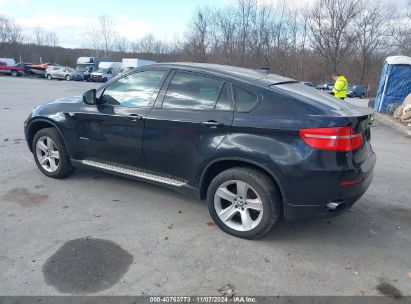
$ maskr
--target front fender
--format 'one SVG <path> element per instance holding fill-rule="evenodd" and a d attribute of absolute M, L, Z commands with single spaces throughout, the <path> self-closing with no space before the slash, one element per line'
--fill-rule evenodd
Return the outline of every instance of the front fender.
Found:
<path fill-rule="evenodd" d="M 63 141 L 65 137 L 61 127 L 54 121 L 51 119 L 47 117 L 29 117 L 29 118 L 25 123 L 25 130 L 24 130 L 26 141 L 30 151 L 33 152 L 32 149 L 32 145 L 33 139 L 36 133 L 40 130 L 46 128 L 53 127 L 58 131 L 60 135 L 63 139 Z M 70 155 L 69 147 L 65 146 L 69 154 Z"/>

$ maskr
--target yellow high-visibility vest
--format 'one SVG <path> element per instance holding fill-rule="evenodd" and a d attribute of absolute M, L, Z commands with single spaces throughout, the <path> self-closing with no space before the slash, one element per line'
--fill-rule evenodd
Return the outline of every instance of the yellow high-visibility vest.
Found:
<path fill-rule="evenodd" d="M 333 90 L 334 96 L 337 98 L 345 98 L 347 93 L 348 85 L 347 79 L 343 76 L 339 76 L 334 85 Z"/>

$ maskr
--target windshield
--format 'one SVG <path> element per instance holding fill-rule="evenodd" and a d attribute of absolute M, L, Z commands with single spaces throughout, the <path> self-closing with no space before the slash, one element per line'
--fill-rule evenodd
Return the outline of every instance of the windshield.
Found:
<path fill-rule="evenodd" d="M 81 72 L 86 72 L 88 70 L 88 66 L 77 66 L 76 69 L 76 71 Z"/>
<path fill-rule="evenodd" d="M 71 68 L 67 67 L 66 70 L 71 73 L 75 72 L 75 70 Z"/>
<path fill-rule="evenodd" d="M 94 72 L 99 73 L 105 74 L 104 73 L 108 70 L 104 68 L 100 68 L 98 69 Z"/>

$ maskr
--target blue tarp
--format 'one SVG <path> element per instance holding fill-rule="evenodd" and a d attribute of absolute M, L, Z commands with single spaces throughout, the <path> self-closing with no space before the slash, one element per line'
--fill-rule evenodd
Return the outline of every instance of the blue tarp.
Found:
<path fill-rule="evenodd" d="M 374 110 L 380 112 L 385 112 L 388 104 L 395 103 L 402 103 L 407 96 L 411 93 L 411 58 L 403 56 L 394 56 L 392 57 L 388 57 L 384 64 L 379 84 L 375 101 Z"/>

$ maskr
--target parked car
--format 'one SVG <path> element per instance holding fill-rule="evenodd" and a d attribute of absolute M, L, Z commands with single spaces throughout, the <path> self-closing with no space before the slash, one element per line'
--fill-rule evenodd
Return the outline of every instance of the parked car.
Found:
<path fill-rule="evenodd" d="M 75 80 L 83 80 L 83 76 L 75 70 L 69 67 L 63 66 L 59 66 L 51 65 L 49 66 L 48 66 L 45 72 L 46 77 L 50 80 L 55 79 L 68 80 L 66 81 Z"/>
<path fill-rule="evenodd" d="M 328 91 L 328 90 L 332 90 L 334 85 L 333 83 L 320 83 L 320 84 L 316 86 L 316 89 Z"/>
<path fill-rule="evenodd" d="M 14 77 L 20 76 L 25 74 L 25 67 L 18 64 L 16 65 L 17 64 L 10 65 L 5 62 L 0 61 L 0 73 L 4 73 L 9 74 Z"/>
<path fill-rule="evenodd" d="M 314 85 L 310 82 L 300 82 L 303 84 L 310 87 L 314 87 Z"/>
<path fill-rule="evenodd" d="M 347 97 L 353 98 L 357 97 L 364 98 L 366 95 L 366 90 L 364 86 L 360 85 L 349 85 L 348 88 L 347 93 Z"/>
<path fill-rule="evenodd" d="M 72 173 L 75 167 L 82 166 L 165 186 L 207 201 L 212 220 L 224 231 L 238 237 L 249 239 L 259 238 L 271 229 L 281 216 L 288 220 L 335 216 L 349 209 L 364 193 L 371 183 L 376 157 L 370 141 L 371 110 L 350 105 L 291 79 L 272 74 L 265 75 L 248 69 L 220 65 L 185 63 L 178 64 L 164 63 L 137 68 L 96 89 L 89 90 L 81 97 L 64 98 L 35 108 L 24 123 L 26 140 L 40 171 L 49 177 L 62 178 Z"/>

